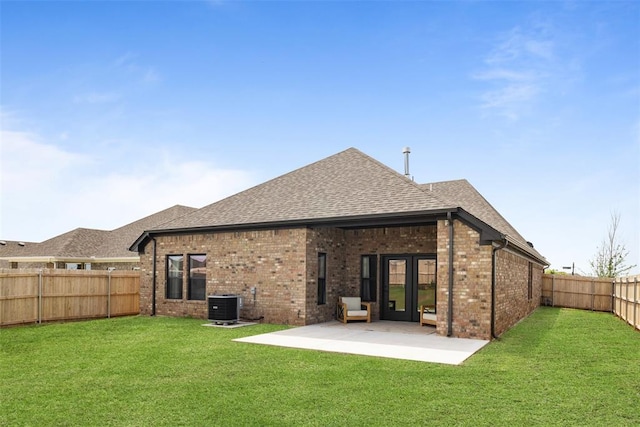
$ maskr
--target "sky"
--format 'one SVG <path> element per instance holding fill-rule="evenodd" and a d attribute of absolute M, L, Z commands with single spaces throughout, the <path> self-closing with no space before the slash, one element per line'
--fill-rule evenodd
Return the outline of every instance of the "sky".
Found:
<path fill-rule="evenodd" d="M 640 264 L 640 4 L 636 1 L 168 1 L 0 1 L 0 239 L 39 242 L 80 227 L 110 230 L 177 204 L 198 208 L 353 146 L 403 174 L 403 147 L 411 146 L 410 173 L 418 183 L 468 179 L 498 211 L 558 269 L 575 264 L 576 273 L 586 274 L 615 212 L 620 215 L 619 240 L 629 252 L 626 264 Z"/>

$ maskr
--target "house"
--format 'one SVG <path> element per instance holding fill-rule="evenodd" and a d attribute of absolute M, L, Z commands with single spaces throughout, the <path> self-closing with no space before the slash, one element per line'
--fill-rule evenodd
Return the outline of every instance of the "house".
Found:
<path fill-rule="evenodd" d="M 436 312 L 436 332 L 441 335 L 487 339 L 500 335 L 540 305 L 542 272 L 548 262 L 465 180 L 420 185 L 354 148 L 344 151 L 197 210 L 161 226 L 145 230 L 130 248 L 140 254 L 141 276 L 141 314 L 156 315 L 207 317 L 206 295 L 235 294 L 242 297 L 241 317 L 282 324 L 303 325 L 325 322 L 335 318 L 337 299 L 341 296 L 360 296 L 363 300 L 372 302 L 373 318 L 414 322 L 419 320 L 418 305 L 434 305 Z"/>
<path fill-rule="evenodd" d="M 4 257 L 15 256 L 21 256 L 25 254 L 29 249 L 33 245 L 38 244 L 33 242 L 18 241 L 0 240 L 0 268 L 9 268 L 13 265 Z"/>
<path fill-rule="evenodd" d="M 7 268 L 45 268 L 68 269 L 92 269 L 96 270 L 117 269 L 134 269 L 139 267 L 139 257 L 128 249 L 131 243 L 145 230 L 175 219 L 197 209 L 189 207 L 177 205 L 110 231 L 82 228 L 78 228 L 47 240 L 39 243 L 10 242 L 0 243 L 0 266 Z"/>

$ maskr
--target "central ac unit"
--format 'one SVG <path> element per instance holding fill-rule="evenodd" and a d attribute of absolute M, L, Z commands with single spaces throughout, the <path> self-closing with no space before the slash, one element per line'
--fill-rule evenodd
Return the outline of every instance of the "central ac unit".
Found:
<path fill-rule="evenodd" d="M 233 324 L 239 322 L 240 297 L 236 295 L 210 295 L 208 298 L 208 320 L 212 321 L 217 324 Z"/>

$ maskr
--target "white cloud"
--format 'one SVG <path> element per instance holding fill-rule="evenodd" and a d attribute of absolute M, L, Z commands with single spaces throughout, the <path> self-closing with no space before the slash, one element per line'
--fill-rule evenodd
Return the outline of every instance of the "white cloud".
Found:
<path fill-rule="evenodd" d="M 0 130 L 0 138 L 2 142 L 0 149 L 0 157 L 2 164 L 1 180 L 2 184 L 2 194 L 27 193 L 45 187 L 50 187 L 64 172 L 89 161 L 86 157 L 78 154 L 67 152 L 53 145 L 49 145 L 38 142 L 37 135 L 25 132 Z"/>
<path fill-rule="evenodd" d="M 177 204 L 201 207 L 253 185 L 253 176 L 245 171 L 219 168 L 205 161 L 177 159 L 167 154 L 164 158 L 150 159 L 145 164 L 138 159 L 126 169 L 132 172 L 117 172 L 115 166 L 123 167 L 114 159 L 88 155 L 75 154 L 43 140 L 33 133 L 2 130 L 1 151 L 0 238 L 12 240 L 42 241 L 78 227 L 105 229 L 113 229 Z"/>
<path fill-rule="evenodd" d="M 480 97 L 482 101 L 481 108 L 488 112 L 492 112 L 516 121 L 545 90 L 549 81 L 558 68 L 556 45 L 549 34 L 550 30 L 547 25 L 534 24 L 527 28 L 515 27 L 499 37 L 496 46 L 485 56 L 483 69 L 472 74 L 473 79 L 486 82 L 487 87 Z"/>

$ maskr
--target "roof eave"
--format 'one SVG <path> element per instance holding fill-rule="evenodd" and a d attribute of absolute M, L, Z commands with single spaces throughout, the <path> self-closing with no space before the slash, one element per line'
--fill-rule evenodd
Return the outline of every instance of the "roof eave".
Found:
<path fill-rule="evenodd" d="M 230 224 L 196 227 L 150 230 L 145 231 L 131 246 L 128 250 L 140 252 L 153 237 L 163 235 L 189 234 L 210 232 L 233 231 L 251 229 L 292 228 L 315 226 L 332 226 L 340 228 L 384 226 L 418 224 L 431 222 L 445 216 L 448 212 L 456 213 L 458 208 L 439 209 L 405 212 L 396 212 L 392 213 L 335 217 L 289 220 L 239 224 Z"/>

